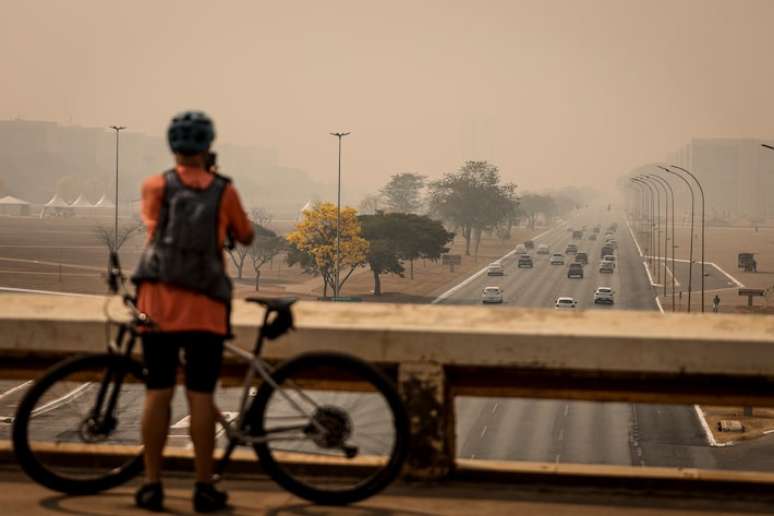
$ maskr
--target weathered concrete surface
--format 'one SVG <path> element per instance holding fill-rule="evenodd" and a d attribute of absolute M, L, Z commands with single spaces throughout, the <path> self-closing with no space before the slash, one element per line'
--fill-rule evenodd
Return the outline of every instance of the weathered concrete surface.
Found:
<path fill-rule="evenodd" d="M 589 311 L 567 314 L 550 310 L 510 308 L 492 310 L 479 307 L 299 302 L 294 309 L 298 330 L 268 345 L 264 354 L 269 357 L 282 358 L 313 349 L 337 350 L 352 353 L 371 361 L 392 363 L 426 361 L 447 365 L 503 366 L 607 371 L 759 375 L 774 376 L 774 318 L 732 315 L 669 314 Z M 71 298 L 25 295 L 0 295 L 0 350 L 34 350 L 63 352 L 98 351 L 104 348 L 105 332 L 102 300 L 98 298 Z M 234 326 L 238 344 L 250 348 L 261 313 L 258 306 L 237 301 L 234 307 Z M 120 301 L 116 299 L 111 302 L 111 314 L 123 313 Z"/>
<path fill-rule="evenodd" d="M 714 500 L 681 499 L 621 493 L 607 493 L 567 488 L 557 489 L 502 485 L 480 485 L 456 482 L 440 485 L 395 485 L 380 495 L 359 504 L 347 507 L 324 507 L 312 505 L 285 492 L 264 478 L 243 478 L 224 482 L 224 487 L 229 490 L 232 508 L 222 513 L 238 516 L 256 515 L 363 516 L 385 515 L 398 516 L 451 515 L 468 516 L 472 514 L 501 515 L 529 514 L 535 516 L 675 516 L 707 514 L 718 516 L 768 513 L 772 507 L 760 502 L 729 499 L 721 506 Z M 85 497 L 68 497 L 47 490 L 28 481 L 18 473 L 3 467 L 0 471 L 0 504 L 3 514 L 25 516 L 51 516 L 65 514 L 100 516 L 148 515 L 133 506 L 133 494 L 138 482 L 97 495 Z M 176 476 L 166 479 L 166 505 L 171 514 L 186 515 L 193 514 L 190 501 L 192 478 Z"/>

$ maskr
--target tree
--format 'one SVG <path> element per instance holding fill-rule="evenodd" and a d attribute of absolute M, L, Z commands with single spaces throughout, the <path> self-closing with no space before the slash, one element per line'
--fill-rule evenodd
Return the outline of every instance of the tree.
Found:
<path fill-rule="evenodd" d="M 542 214 L 547 218 L 553 215 L 557 209 L 556 203 L 552 197 L 547 195 L 530 194 L 526 194 L 521 197 L 519 207 L 520 211 L 528 218 L 528 224 L 531 229 L 535 229 L 536 219 L 538 214 Z"/>
<path fill-rule="evenodd" d="M 448 244 L 453 241 L 454 233 L 447 231 L 441 222 L 424 215 L 406 214 L 394 214 L 397 224 L 402 228 L 401 237 L 397 243 L 400 257 L 410 263 L 410 279 L 414 280 L 414 260 L 419 259 L 428 259 L 436 262 L 441 256 L 449 251 Z"/>
<path fill-rule="evenodd" d="M 403 278 L 404 267 L 401 262 L 399 252 L 399 246 L 404 236 L 405 228 L 399 214 L 386 214 L 382 211 L 372 215 L 362 215 L 358 217 L 362 230 L 362 235 L 368 242 L 368 251 L 366 258 L 372 272 L 374 281 L 374 287 L 373 291 L 375 296 L 382 296 L 380 275 L 385 274 L 395 274 Z"/>
<path fill-rule="evenodd" d="M 104 225 L 98 225 L 94 227 L 94 234 L 98 242 L 104 244 L 110 252 L 118 252 L 128 239 L 137 233 L 142 233 L 145 229 L 144 225 L 139 219 L 126 223 L 119 224 L 117 235 L 113 225 L 108 226 Z"/>
<path fill-rule="evenodd" d="M 305 271 L 321 275 L 324 282 L 323 294 L 327 296 L 328 287 L 335 287 L 336 253 L 336 230 L 337 212 L 335 203 L 318 203 L 311 209 L 304 211 L 302 221 L 296 225 L 296 229 L 286 237 L 290 245 L 287 262 L 291 266 L 297 264 L 301 265 Z M 368 243 L 361 235 L 361 227 L 356 215 L 356 210 L 352 208 L 342 208 L 341 215 L 340 258 L 339 263 L 340 275 L 338 289 L 334 288 L 334 292 L 340 292 L 341 288 L 355 270 L 366 264 L 366 254 L 368 250 Z"/>
<path fill-rule="evenodd" d="M 443 178 L 430 183 L 430 204 L 431 212 L 456 227 L 461 228 L 466 244 L 465 254 L 470 256 L 471 240 L 475 237 L 477 253 L 482 231 L 491 230 L 513 213 L 515 200 L 515 185 L 510 183 L 505 184 L 501 183 L 498 168 L 485 161 L 467 161 L 458 172 L 445 174 Z"/>
<path fill-rule="evenodd" d="M 250 215 L 250 219 L 255 223 L 265 228 L 273 221 L 273 214 L 268 210 L 261 207 L 251 208 Z"/>
<path fill-rule="evenodd" d="M 249 250 L 249 246 L 245 246 L 239 243 L 238 243 L 232 248 L 228 248 L 227 251 L 237 271 L 237 279 L 242 279 L 243 271 L 244 264 L 248 254 Z"/>
<path fill-rule="evenodd" d="M 366 215 L 374 215 L 379 211 L 383 201 L 381 194 L 369 194 L 364 197 L 359 206 L 358 210 L 361 214 Z"/>
<path fill-rule="evenodd" d="M 282 237 L 278 236 L 275 232 L 264 227 L 259 224 L 254 224 L 254 228 L 255 236 L 252 243 L 247 248 L 247 253 L 250 258 L 253 269 L 256 275 L 255 284 L 255 289 L 257 292 L 260 288 L 261 268 L 263 266 L 286 248 L 286 242 Z"/>
<path fill-rule="evenodd" d="M 422 206 L 421 192 L 425 185 L 425 176 L 412 173 L 399 173 L 393 175 L 390 180 L 381 191 L 386 207 L 389 211 L 403 213 L 414 213 L 419 211 Z"/>

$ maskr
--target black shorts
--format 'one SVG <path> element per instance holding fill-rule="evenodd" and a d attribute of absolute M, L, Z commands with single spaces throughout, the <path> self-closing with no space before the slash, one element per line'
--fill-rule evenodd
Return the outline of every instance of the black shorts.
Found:
<path fill-rule="evenodd" d="M 146 370 L 146 385 L 148 389 L 165 389 L 173 387 L 176 383 L 177 373 L 180 362 L 180 350 L 184 350 L 184 360 L 186 388 L 191 391 L 206 393 L 214 392 L 221 369 L 224 343 L 224 337 L 209 332 L 155 332 L 142 335 L 143 359 Z"/>

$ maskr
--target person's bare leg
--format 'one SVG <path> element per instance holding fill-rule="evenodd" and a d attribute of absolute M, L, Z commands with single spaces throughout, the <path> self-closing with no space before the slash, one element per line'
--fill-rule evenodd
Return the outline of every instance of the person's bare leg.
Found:
<path fill-rule="evenodd" d="M 146 393 L 142 423 L 142 433 L 144 445 L 144 455 L 146 478 L 149 483 L 155 483 L 160 481 L 163 452 L 166 443 L 170 421 L 170 404 L 175 389 L 169 389 L 148 389 Z"/>
<path fill-rule="evenodd" d="M 197 482 L 211 483 L 212 479 L 214 458 L 216 409 L 215 408 L 213 394 L 191 391 L 187 391 L 190 413 L 190 436 L 194 446 L 195 461 L 194 459 L 196 478 Z"/>

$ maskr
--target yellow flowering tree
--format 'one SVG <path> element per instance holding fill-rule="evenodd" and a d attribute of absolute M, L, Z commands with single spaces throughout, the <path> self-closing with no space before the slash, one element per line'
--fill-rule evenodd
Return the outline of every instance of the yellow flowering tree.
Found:
<path fill-rule="evenodd" d="M 288 257 L 288 265 L 300 264 L 307 272 L 321 275 L 324 282 L 323 295 L 327 296 L 328 287 L 334 288 L 335 282 L 336 240 L 336 224 L 337 218 L 336 205 L 328 202 L 318 204 L 304 212 L 303 217 L 294 230 L 286 236 L 290 246 Z M 361 235 L 361 228 L 355 208 L 347 208 L 341 209 L 340 263 L 339 292 L 346 281 L 357 268 L 365 265 L 369 244 Z"/>

